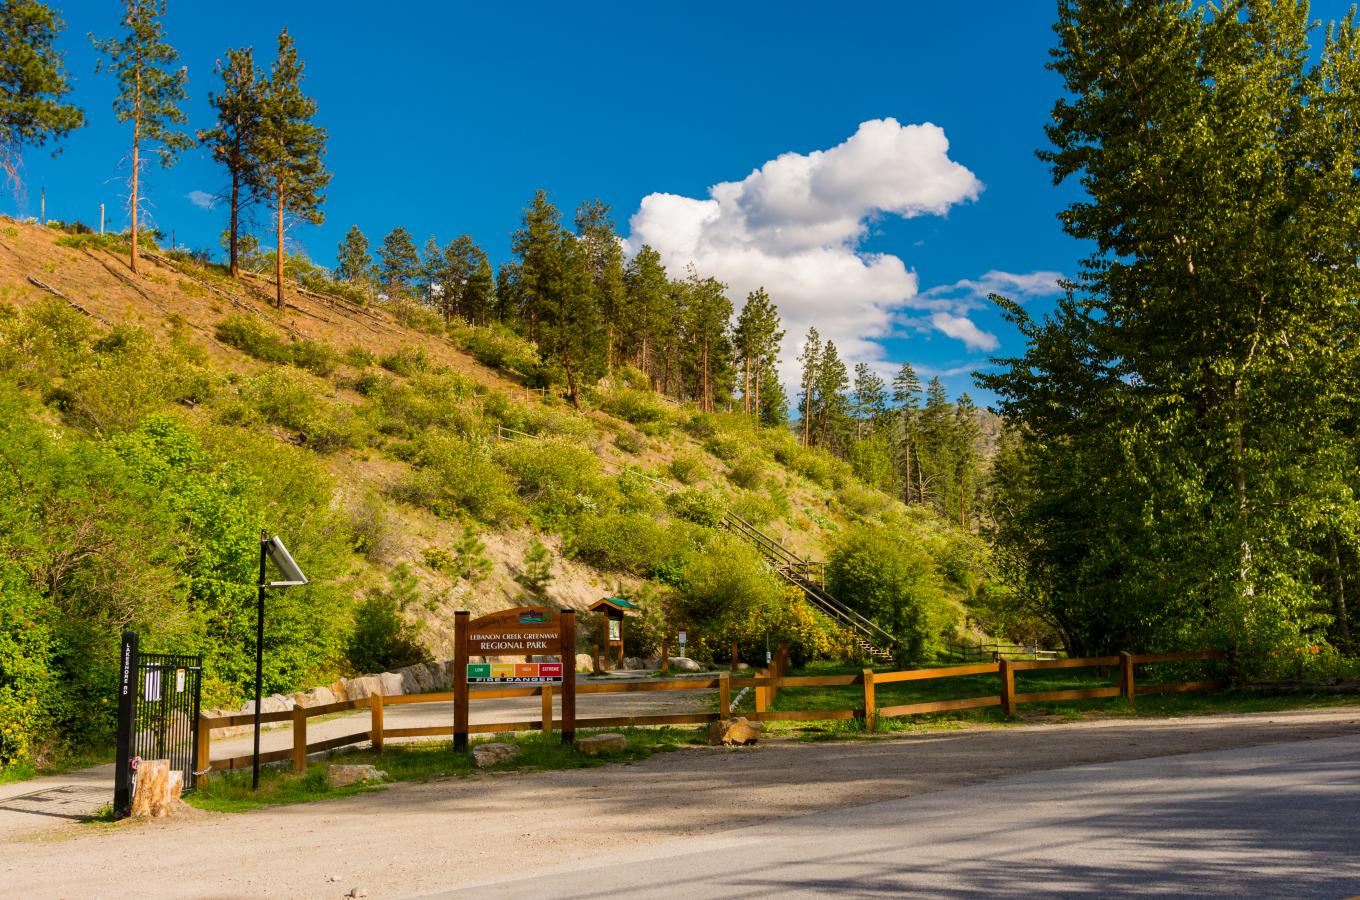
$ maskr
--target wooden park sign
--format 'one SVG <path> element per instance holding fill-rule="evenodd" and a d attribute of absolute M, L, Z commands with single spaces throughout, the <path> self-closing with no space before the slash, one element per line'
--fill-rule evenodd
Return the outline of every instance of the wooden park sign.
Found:
<path fill-rule="evenodd" d="M 469 730 L 469 683 L 516 685 L 528 684 L 561 685 L 561 733 L 564 744 L 575 742 L 575 610 L 560 611 L 534 607 L 519 607 L 472 619 L 466 610 L 455 613 L 455 653 L 454 692 L 455 706 L 454 745 L 457 750 L 467 749 Z M 538 655 L 559 655 L 560 663 L 470 663 L 473 655 L 488 657 Z"/>

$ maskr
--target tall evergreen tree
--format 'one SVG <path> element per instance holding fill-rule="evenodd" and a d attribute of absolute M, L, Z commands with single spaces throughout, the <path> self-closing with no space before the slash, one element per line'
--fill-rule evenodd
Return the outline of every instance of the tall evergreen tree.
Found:
<path fill-rule="evenodd" d="M 905 361 L 893 381 L 893 399 L 898 409 L 901 436 L 900 455 L 903 472 L 903 501 L 909 504 L 924 500 L 924 483 L 919 464 L 913 465 L 914 460 L 919 461 L 917 433 L 921 386 L 919 378 L 911 364 Z"/>
<path fill-rule="evenodd" d="M 523 332 L 532 340 L 538 340 L 539 324 L 545 305 L 551 302 L 563 274 L 562 253 L 564 246 L 560 213 L 549 200 L 545 191 L 539 189 L 523 212 L 521 227 L 512 235 L 512 252 L 517 259 L 518 269 L 519 312 Z"/>
<path fill-rule="evenodd" d="M 749 294 L 736 323 L 734 334 L 738 362 L 742 370 L 744 412 L 749 415 L 760 413 L 760 392 L 766 369 L 777 365 L 778 353 L 784 336 L 777 309 L 763 287 Z"/>
<path fill-rule="evenodd" d="M 165 11 L 165 0 L 125 0 L 122 23 L 127 30 L 122 38 L 91 39 L 95 47 L 103 56 L 96 64 L 96 72 L 110 71 L 117 82 L 118 90 L 113 106 L 117 120 L 124 123 L 131 122 L 133 130 L 130 186 L 130 267 L 135 274 L 139 271 L 139 233 L 140 179 L 143 147 L 149 145 L 164 169 L 171 166 L 179 152 L 193 145 L 192 137 L 174 128 L 188 121 L 179 105 L 187 100 L 187 68 L 173 69 L 179 54 L 165 41 L 161 19 Z"/>
<path fill-rule="evenodd" d="M 561 368 L 573 406 L 580 407 L 580 385 L 593 382 L 605 374 L 607 367 L 603 321 L 598 307 L 591 300 L 591 277 L 589 252 L 583 243 L 567 230 L 559 229 L 557 252 L 541 261 L 551 268 L 539 273 L 538 343 L 545 359 Z"/>
<path fill-rule="evenodd" d="M 408 295 L 420 273 L 420 257 L 411 235 L 404 227 L 398 226 L 387 234 L 377 252 L 379 259 L 379 277 L 390 295 Z"/>
<path fill-rule="evenodd" d="M 258 146 L 263 114 L 261 84 L 255 68 L 252 48 L 228 49 L 226 63 L 219 60 L 215 69 L 224 82 L 222 92 L 209 94 L 209 103 L 217 113 L 217 123 L 212 129 L 200 130 L 197 136 L 200 143 L 209 148 L 215 161 L 227 169 L 229 180 L 227 198 L 229 206 L 228 247 L 230 277 L 239 278 L 241 215 L 244 204 L 250 195 L 248 189 L 250 179 L 258 164 Z"/>
<path fill-rule="evenodd" d="M 71 90 L 62 55 L 55 47 L 55 39 L 65 24 L 51 8 L 37 0 L 0 0 L 0 172 L 17 193 L 21 187 L 22 151 L 25 146 L 42 147 L 49 141 L 56 141 L 84 125 L 84 115 L 78 107 L 63 100 Z"/>
<path fill-rule="evenodd" d="M 645 373 L 651 373 L 651 360 L 649 354 L 657 344 L 659 335 L 665 331 L 669 319 L 670 297 L 667 275 L 659 254 L 650 245 L 643 245 L 633 259 L 629 261 L 625 273 L 626 303 L 622 318 L 628 339 L 631 343 L 637 366 Z"/>
<path fill-rule="evenodd" d="M 298 57 L 295 45 L 286 28 L 279 35 L 277 56 L 261 96 L 261 118 L 258 148 L 257 189 L 269 197 L 274 206 L 277 256 L 276 261 L 276 306 L 282 310 L 284 303 L 284 230 L 286 213 L 312 224 L 324 222 L 324 192 L 331 176 L 322 163 L 328 133 L 313 122 L 317 108 L 316 102 L 302 93 L 303 64 Z"/>
<path fill-rule="evenodd" d="M 369 241 L 356 224 L 351 226 L 338 247 L 337 254 L 336 277 L 343 281 L 354 283 L 363 283 L 369 281 L 374 275 L 373 259 L 369 251 Z"/>
<path fill-rule="evenodd" d="M 812 424 L 814 419 L 816 392 L 819 381 L 823 350 L 820 336 L 815 326 L 810 326 L 804 341 L 803 348 L 798 360 L 802 363 L 802 446 L 810 446 L 812 441 Z"/>
<path fill-rule="evenodd" d="M 882 378 L 865 363 L 858 363 L 855 367 L 854 392 L 855 402 L 855 416 L 858 422 L 876 426 L 884 420 L 887 414 L 887 405 L 888 401 L 886 385 Z"/>
<path fill-rule="evenodd" d="M 689 277 L 689 303 L 685 329 L 698 376 L 697 392 L 701 411 L 714 412 L 714 396 L 721 392 L 715 389 L 731 376 L 728 368 L 730 357 L 729 333 L 733 307 L 726 295 L 726 286 L 712 277 L 700 278 L 692 268 Z"/>
<path fill-rule="evenodd" d="M 850 386 L 848 371 L 834 343 L 829 340 L 823 346 L 814 387 L 816 401 L 814 406 L 815 432 L 819 445 L 835 451 L 844 449 L 849 412 L 846 394 Z"/>
<path fill-rule="evenodd" d="M 609 207 L 599 200 L 581 204 L 577 212 L 575 224 L 591 277 L 593 299 L 600 311 L 605 325 L 607 366 L 611 372 L 615 367 L 620 322 L 627 299 L 622 247 L 609 214 Z"/>

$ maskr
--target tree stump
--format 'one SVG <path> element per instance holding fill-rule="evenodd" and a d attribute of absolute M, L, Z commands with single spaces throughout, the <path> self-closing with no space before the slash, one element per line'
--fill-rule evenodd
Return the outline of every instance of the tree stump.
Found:
<path fill-rule="evenodd" d="M 131 810 L 132 817 L 163 817 L 179 804 L 183 786 L 183 772 L 171 769 L 169 760 L 143 760 L 138 764 Z"/>

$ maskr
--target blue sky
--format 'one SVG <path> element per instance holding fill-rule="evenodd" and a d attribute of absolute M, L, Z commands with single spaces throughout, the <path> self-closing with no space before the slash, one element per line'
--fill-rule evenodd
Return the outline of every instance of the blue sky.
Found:
<path fill-rule="evenodd" d="M 189 69 L 191 127 L 211 125 L 207 94 L 218 86 L 212 67 L 228 47 L 254 45 L 257 61 L 271 61 L 278 29 L 288 26 L 307 65 L 306 85 L 330 134 L 327 162 L 333 173 L 323 226 L 296 227 L 290 235 L 314 260 L 329 265 L 344 230 L 357 223 L 375 244 L 395 225 L 444 241 L 468 232 L 500 262 L 525 201 L 541 187 L 567 215 L 582 201 L 599 197 L 611 206 L 622 234 L 659 243 L 673 269 L 689 259 L 730 283 L 738 306 L 747 288 L 762 282 L 791 321 L 790 356 L 809 321 L 837 340 L 850 357 L 888 371 L 905 360 L 986 402 L 967 374 L 993 354 L 1019 353 L 1019 339 L 991 308 L 970 298 L 993 284 L 1020 292 L 1037 312 L 1050 307 L 1053 273 L 1071 274 L 1083 249 L 1060 232 L 1055 215 L 1075 192 L 1056 187 L 1033 151 L 1045 145 L 1042 129 L 1061 86 L 1046 69 L 1054 4 L 979 0 L 965 8 L 939 3 L 826 4 L 521 4 L 290 2 L 239 0 L 228 7 L 170 0 L 165 28 Z M 61 157 L 27 153 L 28 214 L 37 215 L 39 187 L 46 186 L 48 216 L 97 223 L 99 202 L 108 205 L 110 227 L 123 227 L 128 129 L 112 120 L 112 81 L 95 75 L 87 31 L 102 37 L 117 32 L 120 2 L 59 2 L 68 29 L 61 44 L 90 125 L 65 141 Z M 185 247 L 216 247 L 226 211 L 199 208 L 190 195 L 219 190 L 225 178 L 202 150 L 191 150 L 171 171 L 149 170 L 150 214 Z M 796 195 L 801 172 L 820 185 L 814 198 Z M 1342 2 L 1314 3 L 1319 18 L 1340 16 Z M 813 237 L 787 238 L 799 225 L 818 229 Z M 714 200 L 709 189 L 727 183 L 726 199 Z"/>

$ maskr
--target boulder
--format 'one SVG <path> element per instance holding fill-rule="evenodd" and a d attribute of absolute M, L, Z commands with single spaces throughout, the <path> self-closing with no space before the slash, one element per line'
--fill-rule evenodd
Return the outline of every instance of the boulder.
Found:
<path fill-rule="evenodd" d="M 345 787 L 362 782 L 383 780 L 388 774 L 370 765 L 335 764 L 327 766 L 326 779 L 329 786 L 335 788 Z"/>
<path fill-rule="evenodd" d="M 285 712 L 290 711 L 295 707 L 294 699 L 277 694 L 262 698 L 261 707 L 261 713 Z M 254 699 L 245 702 L 239 711 L 243 714 L 253 714 L 255 710 Z"/>
<path fill-rule="evenodd" d="M 375 675 L 366 675 L 342 681 L 344 692 L 349 700 L 360 700 L 365 699 L 375 694 L 383 693 L 382 689 L 383 685 L 380 677 Z"/>
<path fill-rule="evenodd" d="M 763 730 L 764 723 L 750 721 L 744 717 L 738 717 L 731 719 L 722 719 L 712 722 L 709 727 L 707 743 L 712 746 L 752 745 L 758 740 Z"/>
<path fill-rule="evenodd" d="M 594 756 L 604 753 L 621 751 L 627 749 L 627 740 L 624 735 L 616 733 L 604 733 L 580 739 L 576 743 L 577 748 L 586 755 Z"/>
<path fill-rule="evenodd" d="M 379 676 L 381 687 L 381 691 L 384 696 L 398 696 L 406 693 L 404 685 L 404 680 L 402 675 L 391 672 L 384 672 Z"/>
<path fill-rule="evenodd" d="M 575 656 L 575 668 L 577 672 L 594 672 L 594 659 L 591 653 L 577 653 Z"/>
<path fill-rule="evenodd" d="M 433 691 L 447 691 L 452 689 L 452 680 L 451 676 L 453 664 L 451 660 L 446 661 L 438 661 L 427 664 L 427 668 L 431 675 Z"/>
<path fill-rule="evenodd" d="M 705 669 L 701 664 L 687 657 L 669 657 L 669 667 L 672 671 L 683 672 L 701 672 Z"/>
<path fill-rule="evenodd" d="M 646 663 L 640 658 L 636 657 L 626 657 L 618 667 L 623 670 L 636 671 L 645 670 L 647 667 Z"/>
<path fill-rule="evenodd" d="M 306 692 L 308 703 L 303 704 L 308 707 L 328 705 L 340 701 L 329 687 L 321 686 L 317 686 Z"/>
<path fill-rule="evenodd" d="M 351 699 L 346 692 L 344 679 L 338 679 L 328 687 L 338 702 Z"/>
<path fill-rule="evenodd" d="M 513 744 L 497 742 L 480 742 L 471 747 L 475 766 L 479 768 L 485 768 L 509 762 L 519 756 L 520 748 Z"/>
<path fill-rule="evenodd" d="M 415 694 L 424 693 L 432 690 L 433 680 L 429 671 L 424 662 L 399 669 L 395 673 L 401 676 L 403 683 L 403 694 Z"/>

